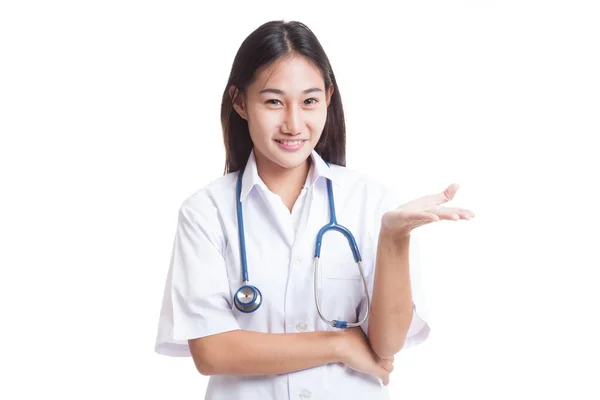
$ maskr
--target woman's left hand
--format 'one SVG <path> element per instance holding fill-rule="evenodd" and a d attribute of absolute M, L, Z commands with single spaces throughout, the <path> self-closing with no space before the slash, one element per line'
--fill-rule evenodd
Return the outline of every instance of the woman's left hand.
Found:
<path fill-rule="evenodd" d="M 442 220 L 452 220 L 456 221 L 462 219 L 468 220 L 476 215 L 471 210 L 462 208 L 450 207 L 441 206 L 453 199 L 459 187 L 457 183 L 452 184 L 441 193 L 428 195 L 406 203 L 395 209 L 385 213 L 382 218 L 382 228 L 395 236 L 408 236 L 413 229 L 426 224 Z"/>

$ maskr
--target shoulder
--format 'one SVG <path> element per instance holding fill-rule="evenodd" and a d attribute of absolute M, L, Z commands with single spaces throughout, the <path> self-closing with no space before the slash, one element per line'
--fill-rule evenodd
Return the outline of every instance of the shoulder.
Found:
<path fill-rule="evenodd" d="M 217 217 L 221 209 L 228 206 L 229 204 L 234 205 L 235 201 L 235 189 L 237 181 L 238 172 L 233 172 L 215 179 L 207 184 L 203 187 L 197 189 L 181 201 L 179 212 L 197 217 L 205 220 Z"/>

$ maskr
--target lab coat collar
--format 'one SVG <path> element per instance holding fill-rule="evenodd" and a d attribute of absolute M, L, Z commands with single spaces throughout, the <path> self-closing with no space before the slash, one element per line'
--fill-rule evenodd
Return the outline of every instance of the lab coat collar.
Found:
<path fill-rule="evenodd" d="M 331 180 L 334 185 L 339 186 L 339 181 L 335 176 L 335 172 L 321 157 L 313 148 L 310 158 L 312 160 L 310 169 L 304 186 L 307 187 L 312 186 L 321 177 Z M 252 149 L 245 167 L 244 173 L 242 178 L 241 199 L 242 202 L 255 185 L 259 185 L 265 189 L 269 190 L 258 174 L 254 150 Z"/>

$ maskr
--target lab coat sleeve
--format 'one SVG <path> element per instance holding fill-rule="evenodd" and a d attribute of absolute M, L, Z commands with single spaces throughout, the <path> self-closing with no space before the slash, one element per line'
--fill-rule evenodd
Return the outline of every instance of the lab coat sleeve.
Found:
<path fill-rule="evenodd" d="M 222 235 L 216 209 L 208 201 L 200 208 L 187 206 L 185 202 L 179 210 L 177 227 L 172 249 L 170 264 L 165 286 L 155 347 L 155 351 L 162 355 L 184 357 L 191 356 L 187 340 L 240 329 L 231 310 L 231 298 L 224 258 L 221 252 Z"/>
<path fill-rule="evenodd" d="M 409 253 L 409 265 L 412 297 L 413 303 L 413 317 L 410 326 L 406 335 L 403 348 L 408 348 L 421 343 L 428 338 L 430 331 L 430 327 L 429 323 L 430 319 L 427 305 L 421 283 L 421 265 L 419 232 L 415 229 L 411 234 Z M 381 218 L 385 212 L 397 208 L 403 203 L 397 194 L 385 188 L 382 199 L 377 208 L 373 230 L 373 247 L 370 252 L 367 266 L 367 281 L 371 298 L 373 293 L 377 246 L 379 231 L 381 224 Z M 359 317 L 362 318 L 366 312 L 366 299 L 364 299 L 359 308 Z M 362 326 L 364 332 L 368 335 L 368 324 L 369 320 L 368 318 Z"/>

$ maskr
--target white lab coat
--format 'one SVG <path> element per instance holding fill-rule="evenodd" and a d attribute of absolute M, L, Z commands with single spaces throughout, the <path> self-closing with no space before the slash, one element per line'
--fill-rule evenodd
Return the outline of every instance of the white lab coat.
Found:
<path fill-rule="evenodd" d="M 291 333 L 321 330 L 337 330 L 320 320 L 314 301 L 313 264 L 316 235 L 320 228 L 329 222 L 329 214 L 326 178 L 331 179 L 338 223 L 348 228 L 356 239 L 369 285 L 372 291 L 378 235 L 382 213 L 400 205 L 398 197 L 385 186 L 347 168 L 332 164 L 328 166 L 314 150 L 311 167 L 304 187 L 291 212 L 285 206 L 280 197 L 270 191 L 258 175 L 253 151 L 249 157 L 242 181 L 242 198 L 249 281 L 262 291 L 263 303 L 255 313 L 242 313 L 235 308 L 232 297 L 241 285 L 242 278 L 235 197 L 238 172 L 231 173 L 217 179 L 185 200 L 181 206 L 160 316 L 155 349 L 157 353 L 170 356 L 190 356 L 187 340 L 239 329 L 271 333 Z M 329 399 L 334 398 L 357 399 L 389 399 L 387 389 L 378 378 L 357 372 L 339 362 L 291 373 L 272 376 L 210 376 L 206 398 L 212 400 Z M 322 311 L 328 319 L 343 319 L 354 323 L 366 313 L 362 281 L 347 240 L 340 232 L 330 231 L 324 235 L 321 251 L 320 297 Z M 405 341 L 405 349 L 426 340 L 430 330 L 419 278 L 419 263 L 412 235 L 410 256 L 411 281 L 415 313 Z M 361 327 L 368 333 L 368 319 Z"/>

